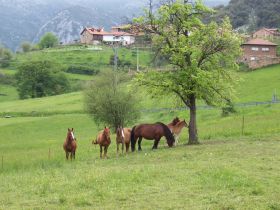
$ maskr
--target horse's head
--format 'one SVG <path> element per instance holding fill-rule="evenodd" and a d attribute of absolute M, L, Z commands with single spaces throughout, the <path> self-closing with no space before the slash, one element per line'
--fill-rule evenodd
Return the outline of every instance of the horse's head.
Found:
<path fill-rule="evenodd" d="M 182 123 L 183 128 L 184 127 L 188 127 L 188 125 L 186 121 L 185 122 L 185 118 L 184 120 L 179 123 Z"/>
<path fill-rule="evenodd" d="M 103 133 L 107 139 L 110 139 L 110 129 L 105 126 Z"/>
<path fill-rule="evenodd" d="M 76 140 L 75 136 L 74 135 L 74 129 L 73 128 L 71 129 L 68 128 L 67 139 L 68 139 L 72 141 Z"/>

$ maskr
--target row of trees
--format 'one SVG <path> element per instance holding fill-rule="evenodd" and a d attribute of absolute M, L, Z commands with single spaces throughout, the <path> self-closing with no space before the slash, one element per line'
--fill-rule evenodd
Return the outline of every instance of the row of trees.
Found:
<path fill-rule="evenodd" d="M 271 27 L 276 28 L 274 27 L 280 28 L 280 1 L 276 0 L 272 0 L 268 1 L 264 0 L 231 0 L 227 6 L 221 6 L 217 8 L 218 12 L 216 13 L 215 18 L 229 16 L 234 28 L 237 28 L 243 26 L 248 26 L 250 31 L 253 31 L 261 27 Z"/>
<path fill-rule="evenodd" d="M 59 43 L 58 39 L 53 33 L 49 32 L 42 36 L 38 44 L 34 45 L 32 43 L 28 42 L 24 42 L 21 44 L 21 48 L 22 52 L 27 52 L 40 49 L 50 48 L 55 47 Z"/>

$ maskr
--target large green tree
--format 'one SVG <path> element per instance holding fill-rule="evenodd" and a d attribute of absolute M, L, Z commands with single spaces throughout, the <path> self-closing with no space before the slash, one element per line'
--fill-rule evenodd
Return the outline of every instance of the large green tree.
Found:
<path fill-rule="evenodd" d="M 38 44 L 40 48 L 40 49 L 49 48 L 56 46 L 58 43 L 58 39 L 53 33 L 49 32 L 47 33 L 41 37 L 41 38 Z"/>
<path fill-rule="evenodd" d="M 167 97 L 168 94 L 177 96 L 189 110 L 190 114 L 189 127 L 189 144 L 197 144 L 198 140 L 196 114 L 197 108 L 197 100 L 200 99 L 210 105 L 216 105 L 231 100 L 234 81 L 231 71 L 237 68 L 237 59 L 240 54 L 240 40 L 238 35 L 233 31 L 228 19 L 225 19 L 219 26 L 215 21 L 205 25 L 202 20 L 213 11 L 205 6 L 198 0 L 194 5 L 185 0 L 184 3 L 178 1 L 162 5 L 155 13 L 153 9 L 148 10 L 145 16 L 137 19 L 138 24 L 153 36 L 153 43 L 160 53 L 167 57 L 173 68 L 165 71 L 151 71 L 139 73 L 136 78 L 137 84 L 149 87 L 152 93 L 162 96 Z"/>
<path fill-rule="evenodd" d="M 19 66 L 18 71 L 16 74 L 17 84 L 19 95 L 21 99 L 32 98 L 42 97 L 47 96 L 60 94 L 66 92 L 70 89 L 70 84 L 67 78 L 61 71 L 58 66 L 50 61 L 46 60 L 38 60 L 25 62 Z"/>
<path fill-rule="evenodd" d="M 115 129 L 119 126 L 126 126 L 134 122 L 138 119 L 139 115 L 139 109 L 137 106 L 137 101 L 135 93 L 128 90 L 125 83 L 122 83 L 127 80 L 125 74 L 109 70 L 111 71 L 104 71 L 93 81 L 86 87 L 85 92 L 85 106 L 87 111 L 97 124 L 104 123 L 104 125 L 109 125 Z"/>

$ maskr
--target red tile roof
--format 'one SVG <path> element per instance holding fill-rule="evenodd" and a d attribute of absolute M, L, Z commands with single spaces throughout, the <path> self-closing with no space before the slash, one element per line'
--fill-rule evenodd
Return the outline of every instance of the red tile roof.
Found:
<path fill-rule="evenodd" d="M 95 35 L 106 35 L 121 36 L 132 36 L 134 35 L 126 32 L 107 32 L 103 30 L 105 29 L 101 28 L 96 29 L 94 28 L 84 28 L 84 30 L 80 33 L 82 34 L 85 32 L 83 31 L 88 31 L 90 34 Z"/>
<path fill-rule="evenodd" d="M 242 45 L 262 45 L 273 46 L 277 46 L 277 44 L 271 42 L 266 40 L 260 39 L 256 38 L 258 39 L 252 39 Z"/>

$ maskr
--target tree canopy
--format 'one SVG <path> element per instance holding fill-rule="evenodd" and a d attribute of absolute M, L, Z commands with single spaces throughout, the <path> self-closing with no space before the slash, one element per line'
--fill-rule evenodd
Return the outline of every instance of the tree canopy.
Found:
<path fill-rule="evenodd" d="M 53 33 L 49 32 L 47 33 L 41 37 L 41 38 L 38 44 L 40 48 L 40 49 L 49 48 L 56 46 L 58 43 L 58 39 Z"/>
<path fill-rule="evenodd" d="M 38 60 L 25 62 L 19 66 L 18 71 L 16 74 L 17 84 L 20 98 L 23 99 L 30 98 L 34 98 L 47 96 L 60 94 L 66 92 L 70 89 L 70 84 L 67 78 L 60 70 L 55 64 L 50 61 L 46 60 Z"/>
<path fill-rule="evenodd" d="M 154 13 L 152 9 L 148 10 L 145 16 L 137 19 L 138 24 L 153 36 L 153 43 L 160 53 L 167 57 L 173 68 L 165 71 L 151 71 L 139 73 L 136 78 L 137 84 L 149 87 L 151 92 L 157 95 L 164 95 L 171 94 L 177 96 L 190 110 L 189 135 L 189 144 L 194 144 L 198 143 L 197 127 L 196 122 L 196 102 L 198 98 L 210 105 L 217 105 L 230 100 L 232 95 L 234 82 L 232 71 L 230 71 L 238 68 L 237 59 L 240 54 L 240 40 L 238 35 L 232 29 L 229 19 L 227 18 L 220 24 L 213 22 L 206 24 L 202 21 L 206 15 L 210 15 L 213 11 L 202 4 L 200 0 L 194 4 L 177 2 L 163 5 Z"/>
<path fill-rule="evenodd" d="M 280 1 L 278 0 L 231 0 L 226 7 L 219 7 L 217 15 L 223 17 L 226 15 L 230 17 L 232 23 L 234 28 L 240 27 L 241 26 L 248 25 L 251 31 L 255 30 L 261 27 L 267 27 L 280 28 Z M 252 23 L 253 25 L 255 27 L 252 27 Z"/>
<path fill-rule="evenodd" d="M 87 111 L 97 124 L 104 123 L 107 127 L 108 125 L 116 129 L 119 126 L 126 126 L 136 121 L 139 117 L 139 110 L 137 106 L 135 94 L 127 90 L 124 85 L 123 82 L 127 76 L 119 72 L 110 70 L 111 71 L 104 71 L 92 82 L 86 87 L 85 92 L 85 106 Z"/>

